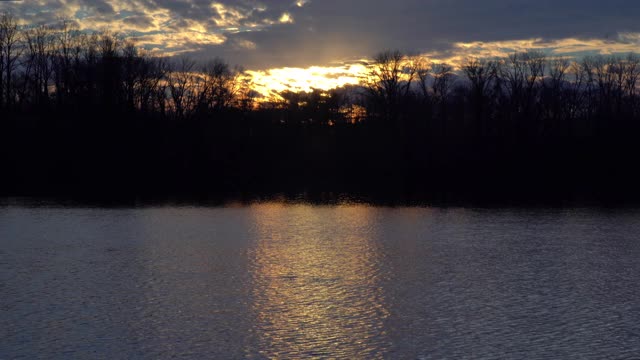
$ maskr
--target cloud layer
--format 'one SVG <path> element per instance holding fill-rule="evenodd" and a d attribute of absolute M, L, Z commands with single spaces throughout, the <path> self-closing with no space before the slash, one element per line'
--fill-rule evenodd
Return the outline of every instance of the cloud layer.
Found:
<path fill-rule="evenodd" d="M 330 65 L 335 62 L 366 57 L 384 49 L 391 48 L 451 57 L 461 53 L 495 54 L 509 49 L 542 48 L 561 53 L 633 51 L 640 46 L 640 22 L 636 21 L 640 10 L 640 2 L 625 0 L 507 0 L 402 0 L 392 1 L 370 0 L 224 0 L 217 1 L 194 0 L 33 0 L 18 2 L 0 2 L 0 11 L 10 11 L 27 24 L 52 23 L 64 18 L 75 20 L 85 30 L 111 30 L 126 33 L 148 49 L 170 54 L 189 53 L 194 57 L 222 56 L 232 62 L 254 69 L 295 66 Z"/>

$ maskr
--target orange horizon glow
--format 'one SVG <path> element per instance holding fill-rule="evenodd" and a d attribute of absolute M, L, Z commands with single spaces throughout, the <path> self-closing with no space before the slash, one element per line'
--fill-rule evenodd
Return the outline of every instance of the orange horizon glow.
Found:
<path fill-rule="evenodd" d="M 299 67 L 291 67 L 277 68 L 265 70 L 250 70 L 246 71 L 253 85 L 254 90 L 266 98 L 277 96 L 277 94 L 286 91 L 311 93 L 314 89 L 327 91 L 349 85 L 356 85 L 360 83 L 360 79 L 366 72 L 366 66 L 359 63 L 341 66 L 313 66 L 305 68 Z"/>
<path fill-rule="evenodd" d="M 456 69 L 460 69 L 465 60 L 471 58 L 483 58 L 492 59 L 505 57 L 515 52 L 536 51 L 541 51 L 552 57 L 560 57 L 577 58 L 582 54 L 595 54 L 606 55 L 632 53 L 637 53 L 640 48 L 640 33 L 620 33 L 617 40 L 587 39 L 580 39 L 570 38 L 545 41 L 538 38 L 508 41 L 455 43 L 449 52 L 429 52 L 418 55 L 431 63 L 449 63 Z M 367 64 L 371 59 L 363 59 L 340 66 L 283 67 L 264 70 L 248 70 L 247 73 L 253 84 L 254 90 L 261 94 L 264 100 L 278 97 L 278 93 L 286 91 L 311 93 L 314 89 L 326 91 L 349 85 L 358 85 L 367 74 L 368 69 Z"/>
<path fill-rule="evenodd" d="M 168 6 L 150 2 L 107 0 L 105 9 L 93 5 L 88 1 L 62 1 L 40 0 L 35 7 L 28 1 L 0 1 L 0 13 L 7 12 L 14 13 L 20 26 L 44 24 L 52 26 L 66 20 L 81 32 L 112 31 L 126 37 L 155 56 L 214 56 L 218 54 L 232 54 L 239 63 L 245 58 L 257 59 L 270 52 L 286 53 L 286 57 L 275 56 L 274 59 L 296 59 L 297 44 L 285 44 L 270 51 L 268 42 L 260 43 L 261 37 L 251 37 L 253 33 L 285 30 L 315 34 L 317 30 L 313 23 L 313 0 L 291 0 L 287 2 L 227 2 L 217 1 L 192 3 L 193 9 L 198 9 L 199 17 L 186 12 L 176 11 L 177 6 Z M 484 37 L 470 33 L 464 42 L 449 42 L 445 39 L 439 39 L 445 45 L 443 49 L 434 51 L 422 48 L 432 41 L 416 41 L 414 50 L 419 51 L 429 62 L 447 62 L 457 67 L 469 57 L 488 58 L 505 56 L 510 53 L 531 50 L 542 51 L 550 55 L 572 57 L 584 54 L 606 54 L 640 52 L 640 32 L 621 29 L 604 37 L 585 38 L 578 35 L 556 38 L 519 37 L 490 41 L 476 41 Z M 246 71 L 261 99 L 277 98 L 281 91 L 310 92 L 314 89 L 326 91 L 348 85 L 357 85 L 366 73 L 366 65 L 358 60 L 337 65 L 319 62 L 315 66 L 287 67 L 277 65 L 270 69 L 258 69 L 260 64 L 252 63 L 256 68 Z M 337 42 L 335 46 L 323 44 L 322 53 L 335 55 L 334 59 L 366 57 L 369 46 L 358 46 L 364 53 L 354 54 L 348 43 Z M 392 39 L 393 31 L 388 31 L 392 41 L 380 41 L 385 44 L 406 44 L 400 39 Z"/>

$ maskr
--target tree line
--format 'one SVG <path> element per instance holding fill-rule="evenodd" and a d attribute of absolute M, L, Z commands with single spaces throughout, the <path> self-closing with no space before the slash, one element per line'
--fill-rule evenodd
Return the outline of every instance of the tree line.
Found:
<path fill-rule="evenodd" d="M 74 23 L 64 21 L 56 26 L 20 27 L 15 19 L 9 15 L 2 15 L 0 19 L 0 64 L 1 76 L 0 107 L 6 110 L 32 110 L 38 108 L 98 107 L 112 111 L 137 111 L 186 118 L 196 111 L 221 109 L 246 106 L 243 102 L 249 101 L 246 84 L 240 68 L 232 68 L 218 57 L 198 68 L 195 61 L 184 58 L 179 61 L 170 61 L 165 58 L 151 56 L 120 35 L 108 32 L 90 34 L 79 30 Z"/>
<path fill-rule="evenodd" d="M 220 58 L 200 63 L 185 57 L 154 57 L 127 39 L 109 32 L 88 34 L 67 21 L 54 26 L 21 27 L 11 15 L 0 15 L 0 127 L 4 140 L 0 141 L 0 159 L 6 172 L 0 181 L 3 196 L 114 197 L 153 199 L 249 199 L 283 194 L 330 201 L 344 195 L 375 201 L 406 202 L 635 201 L 640 193 L 634 164 L 640 149 L 636 138 L 640 127 L 640 99 L 638 93 L 640 58 L 634 54 L 575 58 L 551 57 L 537 51 L 519 52 L 493 59 L 471 58 L 456 64 L 431 61 L 422 56 L 393 51 L 380 52 L 368 64 L 359 84 L 326 91 L 280 93 L 268 100 L 253 90 L 251 80 L 240 67 L 233 67 Z"/>

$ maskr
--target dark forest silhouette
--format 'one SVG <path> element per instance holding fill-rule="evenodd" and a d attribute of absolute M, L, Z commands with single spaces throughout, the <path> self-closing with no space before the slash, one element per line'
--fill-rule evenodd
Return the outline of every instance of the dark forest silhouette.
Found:
<path fill-rule="evenodd" d="M 594 56 L 578 59 L 550 58 L 539 52 L 515 53 L 502 59 L 470 59 L 459 68 L 390 50 L 376 55 L 361 85 L 308 93 L 283 92 L 278 101 L 260 101 L 240 68 L 234 68 L 219 58 L 203 64 L 185 58 L 171 59 L 149 56 L 125 39 L 110 33 L 85 34 L 66 22 L 56 27 L 20 28 L 11 16 L 0 17 L 0 175 L 0 196 L 37 196 L 62 198 L 242 200 L 281 194 L 331 201 L 341 194 L 377 201 L 406 202 L 516 202 L 637 201 L 640 197 L 636 168 L 640 147 L 640 97 L 637 92 L 640 73 L 640 59 L 632 54 L 624 56 Z"/>

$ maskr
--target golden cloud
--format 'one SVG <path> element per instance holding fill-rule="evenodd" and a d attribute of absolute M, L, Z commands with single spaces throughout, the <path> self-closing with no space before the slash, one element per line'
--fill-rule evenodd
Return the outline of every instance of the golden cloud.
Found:
<path fill-rule="evenodd" d="M 458 67 L 469 58 L 501 58 L 513 53 L 536 50 L 545 52 L 552 56 L 578 57 L 582 54 L 603 54 L 601 55 L 638 52 L 640 41 L 640 33 L 622 33 L 615 40 L 599 39 L 578 39 L 572 38 L 553 40 L 544 40 L 539 38 L 507 41 L 455 43 L 450 51 L 442 52 L 429 52 L 419 55 L 431 63 L 439 63 L 446 62 Z M 261 71 L 248 71 L 256 90 L 266 97 L 285 90 L 297 92 L 309 92 L 314 89 L 327 90 L 333 89 L 347 85 L 356 85 L 367 73 L 367 68 L 362 61 L 338 67 L 328 66 L 314 66 L 306 68 L 278 68 Z"/>
<path fill-rule="evenodd" d="M 314 66 L 306 68 L 279 68 L 261 71 L 248 71 L 247 73 L 251 78 L 256 91 L 268 97 L 275 92 L 281 92 L 286 90 L 296 92 L 310 92 L 314 89 L 325 90 L 329 90 L 348 85 L 358 84 L 361 74 L 365 73 L 366 67 L 361 64 L 352 64 L 344 66 L 332 67 Z"/>

